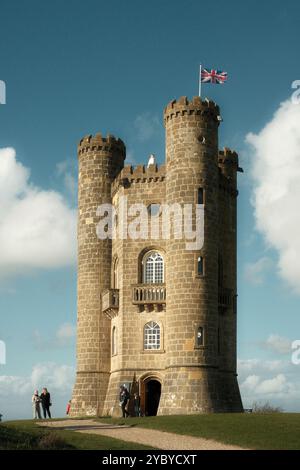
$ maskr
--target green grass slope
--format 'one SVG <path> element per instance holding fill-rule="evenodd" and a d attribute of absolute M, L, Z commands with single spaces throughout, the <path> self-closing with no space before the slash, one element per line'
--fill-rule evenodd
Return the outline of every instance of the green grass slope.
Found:
<path fill-rule="evenodd" d="M 128 450 L 149 449 L 149 446 L 144 446 L 115 439 L 98 435 L 84 434 L 72 431 L 52 429 L 48 428 L 47 429 L 37 426 L 33 420 L 28 421 L 19 421 L 0 423 L 0 450 L 51 450 Z"/>
<path fill-rule="evenodd" d="M 218 414 L 164 416 L 140 418 L 116 419 L 112 419 L 106 418 L 101 420 L 107 422 L 131 424 L 137 426 L 175 433 L 216 440 L 225 443 L 232 444 L 251 449 L 300 449 L 300 413 L 272 413 L 263 414 L 246 413 L 242 414 Z"/>

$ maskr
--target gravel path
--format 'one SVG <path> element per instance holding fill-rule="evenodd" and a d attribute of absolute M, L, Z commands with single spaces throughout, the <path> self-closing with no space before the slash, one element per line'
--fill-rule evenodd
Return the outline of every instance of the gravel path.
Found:
<path fill-rule="evenodd" d="M 145 429 L 138 427 L 133 427 L 129 425 L 118 426 L 118 425 L 103 424 L 90 419 L 88 420 L 75 420 L 53 421 L 36 423 L 42 426 L 65 429 L 83 433 L 101 435 L 135 443 L 152 446 L 158 449 L 169 450 L 244 450 L 240 447 L 221 443 L 213 440 L 166 432 L 150 429 Z"/>

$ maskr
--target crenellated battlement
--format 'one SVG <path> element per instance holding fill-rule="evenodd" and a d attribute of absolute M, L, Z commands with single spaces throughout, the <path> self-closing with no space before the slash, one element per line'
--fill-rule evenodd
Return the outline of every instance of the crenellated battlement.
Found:
<path fill-rule="evenodd" d="M 233 167 L 237 170 L 235 171 L 243 172 L 243 169 L 239 167 L 239 161 L 237 152 L 234 151 L 226 147 L 222 150 L 219 150 L 218 159 L 219 166 L 224 167 Z"/>
<path fill-rule="evenodd" d="M 193 97 L 190 101 L 185 95 L 179 99 L 171 101 L 167 106 L 164 111 L 164 121 L 165 125 L 170 120 L 179 116 L 190 115 L 200 115 L 207 119 L 211 119 L 219 123 L 220 119 L 218 119 L 220 112 L 219 106 L 214 102 L 206 98 L 202 100 L 199 96 Z"/>
<path fill-rule="evenodd" d="M 124 143 L 121 139 L 117 139 L 113 136 L 109 134 L 105 137 L 102 136 L 100 132 L 94 135 L 87 135 L 81 139 L 78 145 L 78 156 L 86 152 L 93 151 L 112 151 L 112 150 L 120 152 L 123 156 L 124 160 L 126 155 L 126 148 Z"/>
<path fill-rule="evenodd" d="M 222 150 L 219 150 L 219 155 L 218 159 L 219 163 L 236 162 L 238 162 L 238 154 L 234 151 L 226 147 Z"/>
<path fill-rule="evenodd" d="M 123 186 L 128 187 L 130 184 L 142 182 L 142 183 L 159 182 L 164 181 L 166 174 L 166 169 L 164 164 L 160 166 L 155 164 L 148 167 L 144 165 L 139 165 L 135 167 L 129 165 L 124 167 L 113 182 L 112 185 L 112 192 L 115 193 L 119 186 Z"/>

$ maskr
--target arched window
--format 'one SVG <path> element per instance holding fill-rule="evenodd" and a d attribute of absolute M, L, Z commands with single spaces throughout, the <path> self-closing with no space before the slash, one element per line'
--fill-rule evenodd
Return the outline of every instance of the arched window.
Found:
<path fill-rule="evenodd" d="M 152 321 L 147 323 L 144 327 L 144 349 L 147 350 L 156 350 L 160 349 L 160 341 L 161 337 L 160 332 L 160 326 L 156 323 Z"/>
<path fill-rule="evenodd" d="M 158 284 L 164 282 L 164 265 L 163 258 L 160 253 L 156 252 L 151 252 L 146 254 L 143 261 L 143 283 L 147 284 L 151 283 Z"/>
<path fill-rule="evenodd" d="M 117 331 L 115 325 L 112 329 L 112 356 L 113 356 L 117 354 Z"/>
<path fill-rule="evenodd" d="M 204 330 L 201 326 L 197 328 L 196 337 L 196 347 L 200 347 L 204 345 Z"/>
<path fill-rule="evenodd" d="M 118 289 L 119 287 L 119 274 L 118 270 L 119 266 L 118 258 L 116 258 L 113 265 L 113 287 L 114 289 Z"/>

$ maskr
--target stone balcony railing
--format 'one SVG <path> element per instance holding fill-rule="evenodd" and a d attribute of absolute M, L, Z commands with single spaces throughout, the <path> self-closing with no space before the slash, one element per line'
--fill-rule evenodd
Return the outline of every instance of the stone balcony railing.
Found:
<path fill-rule="evenodd" d="M 218 305 L 220 309 L 224 311 L 225 310 L 232 307 L 233 303 L 233 291 L 232 289 L 224 288 L 220 288 L 219 286 L 218 299 Z"/>
<path fill-rule="evenodd" d="M 117 289 L 106 289 L 106 290 L 102 292 L 102 312 L 110 319 L 118 315 L 119 307 L 119 290 Z"/>
<path fill-rule="evenodd" d="M 132 286 L 132 303 L 139 306 L 143 307 L 147 310 L 153 309 L 158 310 L 165 309 L 166 301 L 166 288 L 165 284 L 137 284 Z"/>

